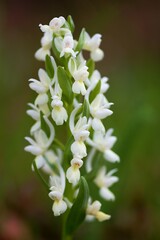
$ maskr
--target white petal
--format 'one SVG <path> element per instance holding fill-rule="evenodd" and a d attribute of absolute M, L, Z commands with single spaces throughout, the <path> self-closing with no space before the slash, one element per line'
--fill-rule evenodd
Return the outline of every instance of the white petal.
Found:
<path fill-rule="evenodd" d="M 102 38 L 101 34 L 96 34 L 91 38 L 90 43 L 90 47 L 91 51 L 92 51 L 98 48 L 101 42 L 101 36 Z"/>
<path fill-rule="evenodd" d="M 104 52 L 100 49 L 99 48 L 95 49 L 95 50 L 91 52 L 91 59 L 96 62 L 99 61 L 101 61 L 103 59 L 104 55 Z"/>
<path fill-rule="evenodd" d="M 105 159 L 109 161 L 110 162 L 119 162 L 120 160 L 119 156 L 111 150 L 109 149 L 110 150 L 106 150 L 104 154 Z"/>
<path fill-rule="evenodd" d="M 108 220 L 112 217 L 110 215 L 106 214 L 101 211 L 99 211 L 98 213 L 97 211 L 96 217 L 99 222 L 106 221 L 104 220 Z"/>
<path fill-rule="evenodd" d="M 74 155 L 79 157 L 82 158 L 86 156 L 87 156 L 86 147 L 84 143 L 79 141 L 75 141 L 71 146 L 71 150 L 73 154 Z"/>
<path fill-rule="evenodd" d="M 103 124 L 100 119 L 94 118 L 92 121 L 92 127 L 94 130 L 95 131 L 99 131 L 103 133 L 105 133 L 105 128 Z"/>
<path fill-rule="evenodd" d="M 114 136 L 111 136 L 106 139 L 105 137 L 107 147 L 110 149 L 111 149 L 117 140 L 118 139 Z"/>
<path fill-rule="evenodd" d="M 45 161 L 45 159 L 41 156 L 43 155 L 40 155 L 36 157 L 35 160 L 36 165 L 39 170 L 43 165 L 44 167 Z"/>
<path fill-rule="evenodd" d="M 63 195 L 60 191 L 55 188 L 51 187 L 51 189 L 52 191 L 48 194 L 51 199 L 54 200 L 61 200 L 63 196 Z"/>
<path fill-rule="evenodd" d="M 45 104 L 39 105 L 40 112 L 41 111 L 42 111 L 44 115 L 48 117 L 50 114 L 50 110 L 47 103 Z"/>
<path fill-rule="evenodd" d="M 58 216 L 62 214 L 66 211 L 67 207 L 67 205 L 65 201 L 61 200 L 59 201 L 55 201 L 53 204 L 52 211 L 53 209 L 54 216 Z"/>
<path fill-rule="evenodd" d="M 39 78 L 42 83 L 47 89 L 48 91 L 50 83 L 50 79 L 47 74 L 45 70 L 41 69 L 39 69 L 38 74 Z"/>
<path fill-rule="evenodd" d="M 56 37 L 54 40 L 55 46 L 60 53 L 62 50 L 62 43 L 63 41 L 61 37 Z"/>
<path fill-rule="evenodd" d="M 76 132 L 75 133 L 74 135 L 75 141 L 85 141 L 89 136 L 90 132 L 87 130 L 80 130 Z"/>
<path fill-rule="evenodd" d="M 72 35 L 66 35 L 63 40 L 63 48 L 68 49 L 72 49 L 74 47 L 74 43 Z"/>
<path fill-rule="evenodd" d="M 27 146 L 23 149 L 28 152 L 29 152 L 34 155 L 38 155 L 42 153 L 42 149 L 41 148 L 37 146 L 30 145 L 28 146 Z"/>
<path fill-rule="evenodd" d="M 46 92 L 46 89 L 44 85 L 42 85 L 42 83 L 36 80 L 32 79 L 28 80 L 33 82 L 29 83 L 29 87 L 33 90 L 37 92 L 39 94 Z"/>
<path fill-rule="evenodd" d="M 114 176 L 110 176 L 112 177 L 108 177 L 105 179 L 105 183 L 106 187 L 110 187 L 111 186 L 119 180 L 118 177 Z"/>
<path fill-rule="evenodd" d="M 45 132 L 41 129 L 39 131 L 35 132 L 35 138 L 38 144 L 39 145 L 45 148 L 45 146 L 46 146 L 48 142 L 48 138 Z"/>
<path fill-rule="evenodd" d="M 84 83 L 79 81 L 75 81 L 72 86 L 72 91 L 77 94 L 81 94 L 80 93 L 83 95 L 87 94 L 86 93 L 86 89 Z"/>
<path fill-rule="evenodd" d="M 72 75 L 73 75 L 77 68 L 77 65 L 75 60 L 72 56 L 69 60 L 68 64 L 68 68 L 71 74 Z"/>
<path fill-rule="evenodd" d="M 25 112 L 35 120 L 38 121 L 40 117 L 40 116 L 39 112 L 38 112 L 34 110 L 30 109 Z"/>
<path fill-rule="evenodd" d="M 65 22 L 65 18 L 61 16 L 62 17 L 56 18 L 58 17 L 53 18 L 49 23 L 49 25 L 54 31 L 58 31 L 64 24 Z"/>
<path fill-rule="evenodd" d="M 46 61 L 45 60 L 46 55 L 50 55 L 50 50 L 48 49 L 41 48 L 37 50 L 35 54 L 35 58 L 38 60 L 42 61 Z"/>
<path fill-rule="evenodd" d="M 80 172 L 78 168 L 75 168 L 71 166 L 72 167 L 69 167 L 66 173 L 66 178 L 67 176 L 68 181 L 74 185 L 75 185 L 79 182 L 80 178 Z"/>
<path fill-rule="evenodd" d="M 48 95 L 44 93 L 45 94 L 39 94 L 36 99 L 35 102 L 36 105 L 43 105 L 47 103 L 48 103 Z"/>
<path fill-rule="evenodd" d="M 90 205 L 88 206 L 87 211 L 88 214 L 94 215 L 99 211 L 101 207 L 101 203 L 100 202 L 96 200 L 97 201 L 95 201 Z"/>
<path fill-rule="evenodd" d="M 100 193 L 101 197 L 105 199 L 106 200 L 108 200 L 111 201 L 109 200 L 114 201 L 115 199 L 115 197 L 113 193 L 108 189 L 104 187 L 100 189 Z"/>
<path fill-rule="evenodd" d="M 77 168 L 79 168 L 83 165 L 83 161 L 78 157 L 74 157 L 71 161 L 71 165 Z"/>
<path fill-rule="evenodd" d="M 47 25 L 45 25 L 39 24 L 39 26 L 42 32 L 45 32 L 49 30 L 49 26 Z"/>
<path fill-rule="evenodd" d="M 63 123 L 67 121 L 68 117 L 67 113 L 65 109 L 65 108 L 62 107 L 58 108 L 54 107 L 56 108 L 53 108 L 52 113 L 52 117 L 53 119 L 56 123 L 56 125 L 63 125 Z"/>
<path fill-rule="evenodd" d="M 100 72 L 98 70 L 94 70 L 94 71 L 91 77 L 91 82 L 97 83 L 101 78 Z"/>
<path fill-rule="evenodd" d="M 112 115 L 113 111 L 112 111 L 109 109 L 97 109 L 97 111 L 95 111 L 94 116 L 100 119 L 103 119 L 111 115 Z"/>
<path fill-rule="evenodd" d="M 51 45 L 53 37 L 51 32 L 49 31 L 47 31 L 47 33 L 46 31 L 44 35 L 41 39 L 41 44 L 44 50 L 49 50 L 51 47 Z"/>
<path fill-rule="evenodd" d="M 36 131 L 40 129 L 41 124 L 40 121 L 37 121 L 31 128 L 30 133 L 31 131 L 31 135 L 32 134 Z"/>

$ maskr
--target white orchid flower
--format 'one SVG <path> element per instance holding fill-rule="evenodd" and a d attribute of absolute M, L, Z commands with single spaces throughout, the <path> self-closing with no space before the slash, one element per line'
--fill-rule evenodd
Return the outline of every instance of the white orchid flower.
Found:
<path fill-rule="evenodd" d="M 38 93 L 38 95 L 35 101 L 35 105 L 39 105 L 40 109 L 41 110 L 42 110 L 45 115 L 48 116 L 49 114 L 49 109 L 47 104 L 48 102 L 48 97 L 47 93 L 51 84 L 51 80 L 48 76 L 45 70 L 41 69 L 39 69 L 38 74 L 40 81 L 37 80 L 32 78 L 30 80 L 29 78 L 30 85 L 29 83 L 30 88 Z"/>
<path fill-rule="evenodd" d="M 113 113 L 109 108 L 112 104 L 113 103 L 109 103 L 106 98 L 103 94 L 99 93 L 91 103 L 90 105 L 90 109 L 91 115 L 95 118 L 99 119 L 103 119 L 107 117 L 108 116 L 109 116 Z"/>
<path fill-rule="evenodd" d="M 92 59 L 96 62 L 97 61 L 99 61 L 103 59 L 104 55 L 103 51 L 99 48 L 101 41 L 101 36 L 102 38 L 101 34 L 96 34 L 91 38 L 87 32 L 85 32 L 85 40 L 84 44 L 83 49 L 90 51 L 91 53 L 90 55 Z"/>
<path fill-rule="evenodd" d="M 100 193 L 101 197 L 105 199 L 106 200 L 111 200 L 111 201 L 115 200 L 115 196 L 114 195 L 109 189 L 112 185 L 118 181 L 118 177 L 114 176 L 111 176 L 118 170 L 114 169 L 112 170 L 106 174 L 106 167 L 102 167 L 99 171 L 94 181 L 96 185 L 100 188 Z"/>
<path fill-rule="evenodd" d="M 101 86 L 100 93 L 104 93 L 108 90 L 109 86 L 108 81 L 109 80 L 108 77 L 101 77 L 101 75 L 99 71 L 98 70 L 94 70 L 94 71 L 91 76 L 90 79 L 90 81 L 87 81 L 87 86 L 90 87 L 91 90 L 90 91 L 94 89 L 99 80 L 101 81 Z"/>
<path fill-rule="evenodd" d="M 89 221 L 94 219 L 95 218 L 100 222 L 107 220 L 108 220 L 112 217 L 110 215 L 103 213 L 105 212 L 100 211 L 101 207 L 102 204 L 98 201 L 97 200 L 95 201 L 91 204 L 90 202 L 88 205 L 86 213 L 87 213 L 87 220 L 89 220 Z"/>
<path fill-rule="evenodd" d="M 68 181 L 74 185 L 75 185 L 79 182 L 80 178 L 80 174 L 79 167 L 80 169 L 83 164 L 83 161 L 79 158 L 78 157 L 74 157 L 71 161 L 71 167 L 68 168 L 66 174 L 66 178 L 67 176 Z"/>
<path fill-rule="evenodd" d="M 75 81 L 72 86 L 72 88 L 73 92 L 78 94 L 81 93 L 83 95 L 87 94 L 86 93 L 86 89 L 84 83 L 88 78 L 89 75 L 88 68 L 86 65 L 86 61 L 80 62 L 82 63 L 78 65 L 77 61 L 73 58 L 70 58 L 69 62 L 68 63 L 68 68 Z"/>
<path fill-rule="evenodd" d="M 38 130 L 34 132 L 34 141 L 32 138 L 28 137 L 24 138 L 32 145 L 29 145 L 25 147 L 25 151 L 29 152 L 34 155 L 36 156 L 35 161 L 37 165 L 38 168 L 42 167 L 42 166 L 44 162 L 44 158 L 43 156 L 48 149 L 52 143 L 54 139 L 55 132 L 53 126 L 50 121 L 49 121 L 47 117 L 44 117 L 44 119 L 48 126 L 50 130 L 50 137 L 48 138 L 45 132 L 41 129 Z"/>
<path fill-rule="evenodd" d="M 79 52 L 76 52 L 72 49 L 74 49 L 74 41 L 72 35 L 68 34 L 70 35 L 67 34 L 64 38 L 60 37 L 57 37 L 54 39 L 55 45 L 57 49 L 60 53 L 60 57 L 62 57 L 67 54 L 69 55 L 73 55 L 71 56 L 76 57 L 76 54 Z"/>
<path fill-rule="evenodd" d="M 75 142 L 73 142 L 71 146 L 71 150 L 74 156 L 77 156 L 81 158 L 85 157 L 87 154 L 86 149 L 86 145 L 85 147 L 84 141 L 88 138 L 89 134 L 88 127 L 89 126 L 87 122 L 87 118 L 84 116 L 85 117 L 80 117 L 76 124 L 75 123 L 75 118 L 76 114 L 81 106 L 81 104 L 79 104 L 72 112 L 70 118 L 69 124 L 72 135 L 74 136 Z"/>
<path fill-rule="evenodd" d="M 87 32 L 85 32 L 85 42 L 83 48 L 84 49 L 92 52 L 93 51 L 98 48 L 99 48 L 101 41 L 101 36 L 102 38 L 101 34 L 96 34 L 91 38 Z"/>
<path fill-rule="evenodd" d="M 32 78 L 30 79 L 29 80 L 30 83 L 29 84 L 30 88 L 35 91 L 39 94 L 41 94 L 46 93 L 49 89 L 50 84 L 51 86 L 51 81 L 45 70 L 41 69 L 39 69 L 38 74 L 40 81 L 37 80 Z"/>
<path fill-rule="evenodd" d="M 56 18 L 58 17 L 53 18 L 49 23 L 49 25 L 45 25 L 39 24 L 39 26 L 41 30 L 44 34 L 44 35 L 41 39 L 41 48 L 38 49 L 35 54 L 36 59 L 40 60 L 45 61 L 45 59 L 46 55 L 50 55 L 50 51 L 52 43 L 53 37 L 53 33 L 54 33 L 58 34 L 65 22 L 65 18 L 61 16 L 62 17 Z"/>
<path fill-rule="evenodd" d="M 53 107 L 52 112 L 52 117 L 56 124 L 57 125 L 63 125 L 63 123 L 67 121 L 68 117 L 67 111 L 66 110 L 63 106 L 63 102 L 61 100 L 58 96 L 53 96 L 52 99 L 53 99 L 51 103 L 52 109 Z"/>
<path fill-rule="evenodd" d="M 116 141 L 118 139 L 114 136 L 111 136 L 113 131 L 113 129 L 109 129 L 106 133 L 106 134 L 101 133 L 103 132 L 95 132 L 93 136 L 93 140 L 92 141 L 89 137 L 87 140 L 87 143 L 93 147 L 94 147 L 98 150 L 104 153 L 104 157 L 107 161 L 112 162 L 119 162 L 120 160 L 119 156 L 111 150 L 111 149 Z"/>
<path fill-rule="evenodd" d="M 67 209 L 67 205 L 65 201 L 63 200 L 63 196 L 65 188 L 66 183 L 65 182 L 65 175 L 64 171 L 60 165 L 58 165 L 58 167 L 60 172 L 60 176 L 55 175 L 50 177 L 50 182 L 51 186 L 49 196 L 54 202 L 52 208 L 52 210 L 55 216 L 58 216 L 64 213 Z"/>

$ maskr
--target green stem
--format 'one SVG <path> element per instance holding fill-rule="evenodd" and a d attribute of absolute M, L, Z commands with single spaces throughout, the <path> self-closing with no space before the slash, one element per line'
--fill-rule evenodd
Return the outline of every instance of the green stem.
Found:
<path fill-rule="evenodd" d="M 66 229 L 65 228 L 66 224 L 66 220 L 68 215 L 66 212 L 63 216 L 63 220 L 62 225 L 63 223 L 62 228 L 62 240 L 71 240 L 74 238 L 70 235 L 66 235 Z"/>
<path fill-rule="evenodd" d="M 65 150 L 65 146 L 57 139 L 55 137 L 54 141 L 61 149 L 63 152 Z"/>
<path fill-rule="evenodd" d="M 63 240 L 72 240 L 72 236 L 65 236 L 64 235 Z"/>
<path fill-rule="evenodd" d="M 35 161 L 33 161 L 33 166 L 36 173 L 46 188 L 48 192 L 49 188 L 49 187 L 47 183 L 40 173 L 36 165 Z"/>

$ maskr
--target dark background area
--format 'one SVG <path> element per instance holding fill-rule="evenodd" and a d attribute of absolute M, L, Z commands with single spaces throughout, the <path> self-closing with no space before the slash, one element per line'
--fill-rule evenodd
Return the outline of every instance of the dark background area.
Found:
<path fill-rule="evenodd" d="M 0 160 L 0 240 L 49 240 L 53 239 L 58 240 L 60 232 L 59 223 L 61 219 L 53 217 L 51 209 L 52 204 L 40 182 L 31 170 L 31 163 L 32 157 L 23 150 L 25 145 L 24 136 L 28 135 L 30 126 L 32 122 L 26 114 L 27 103 L 33 101 L 34 95 L 28 86 L 28 79 L 32 77 L 36 78 L 38 69 L 42 64 L 34 59 L 34 53 L 40 46 L 41 33 L 38 26 L 39 23 L 46 24 L 54 17 L 72 15 L 76 26 L 75 37 L 79 35 L 81 28 L 85 27 L 90 34 L 99 33 L 103 35 L 101 48 L 105 51 L 105 57 L 103 61 L 97 64 L 97 68 L 110 79 L 110 87 L 107 93 L 107 98 L 114 103 L 113 110 L 115 114 L 106 120 L 106 128 L 113 127 L 118 140 L 114 150 L 121 156 L 121 163 L 117 164 L 120 181 L 112 189 L 116 196 L 116 201 L 112 203 L 103 203 L 105 211 L 113 216 L 111 220 L 102 224 L 97 222 L 83 224 L 77 233 L 75 239 L 92 240 L 102 239 L 115 240 L 134 240 L 143 239 L 156 240 L 160 239 L 160 193 L 159 189 L 160 175 L 159 139 L 160 133 L 159 127 L 160 113 L 160 67 L 159 63 L 160 49 L 160 21 L 159 17 L 160 5 L 159 1 L 113 1 L 88 1 L 41 1 L 5 1 L 1 0 L 0 5 L 0 108 L 1 123 L 0 132 L 1 139 Z"/>

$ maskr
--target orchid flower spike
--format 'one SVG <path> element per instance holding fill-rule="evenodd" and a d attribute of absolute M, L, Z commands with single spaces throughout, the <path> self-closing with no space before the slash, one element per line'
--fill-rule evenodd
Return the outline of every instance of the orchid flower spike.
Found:
<path fill-rule="evenodd" d="M 103 52 L 100 48 L 102 38 L 101 34 L 97 33 L 92 36 L 83 28 L 79 35 L 78 40 L 74 38 L 74 31 L 75 27 L 71 15 L 66 18 L 61 16 L 53 18 L 48 24 L 39 24 L 42 35 L 40 43 L 40 47 L 35 54 L 36 59 L 43 61 L 45 66 L 38 70 L 38 78 L 29 78 L 29 87 L 36 95 L 34 101 L 28 104 L 27 114 L 32 118 L 33 122 L 30 131 L 30 136 L 25 138 L 29 144 L 25 147 L 25 151 L 31 153 L 33 157 L 32 169 L 39 177 L 49 193 L 48 195 L 52 202 L 52 209 L 54 217 L 62 215 L 66 212 L 65 219 L 67 215 L 65 230 L 67 234 L 71 232 L 70 226 L 74 227 L 73 232 L 83 220 L 92 220 L 96 219 L 100 222 L 110 219 L 110 215 L 104 213 L 101 209 L 102 205 L 99 199 L 103 198 L 107 201 L 115 200 L 115 195 L 109 188 L 118 181 L 118 177 L 114 175 L 115 169 L 107 171 L 108 161 L 110 165 L 118 163 L 121 158 L 115 153 L 113 148 L 117 138 L 112 135 L 113 129 L 107 129 L 104 120 L 108 119 L 113 113 L 111 108 L 112 104 L 107 99 L 107 91 L 109 88 L 108 77 L 103 77 L 97 68 L 96 62 L 102 60 L 104 56 Z M 89 189 L 95 185 L 94 195 Z M 89 50 L 89 55 L 83 53 Z M 42 176 L 42 172 L 46 177 Z M 77 219 L 81 219 L 77 223 Z"/>

